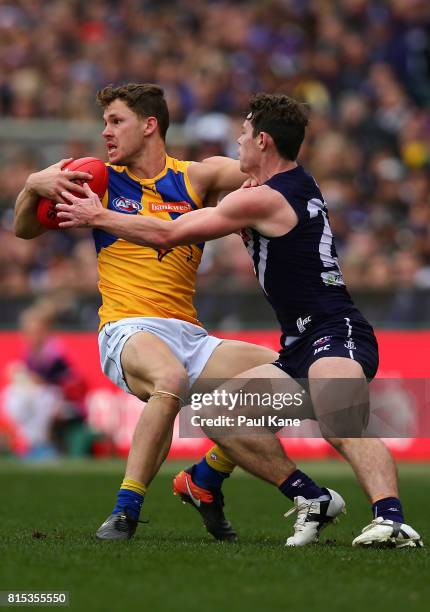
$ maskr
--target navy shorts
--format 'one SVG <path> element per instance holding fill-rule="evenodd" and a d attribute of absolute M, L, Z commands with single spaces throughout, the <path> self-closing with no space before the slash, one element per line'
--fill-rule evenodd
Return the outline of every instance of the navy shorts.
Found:
<path fill-rule="evenodd" d="M 376 374 L 379 362 L 377 341 L 372 327 L 365 321 L 358 319 L 343 317 L 320 325 L 306 336 L 298 338 L 280 352 L 279 357 L 273 364 L 295 379 L 306 379 L 311 365 L 320 358 L 327 357 L 341 357 L 353 359 L 361 365 L 367 380 L 372 380 Z"/>

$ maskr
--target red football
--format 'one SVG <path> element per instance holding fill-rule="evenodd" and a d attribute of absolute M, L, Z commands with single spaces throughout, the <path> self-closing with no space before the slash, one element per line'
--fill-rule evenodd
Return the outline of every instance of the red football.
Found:
<path fill-rule="evenodd" d="M 63 169 L 76 170 L 91 173 L 93 178 L 87 182 L 91 189 L 102 199 L 108 186 L 108 170 L 104 162 L 99 159 L 91 157 L 86 157 L 73 160 L 64 166 Z M 55 207 L 56 202 L 47 198 L 39 198 L 37 206 L 37 218 L 42 225 L 49 229 L 57 229 L 60 221 L 57 216 L 57 212 Z"/>

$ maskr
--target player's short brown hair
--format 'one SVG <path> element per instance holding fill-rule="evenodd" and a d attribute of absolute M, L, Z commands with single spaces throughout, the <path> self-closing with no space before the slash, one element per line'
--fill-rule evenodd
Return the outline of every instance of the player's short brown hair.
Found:
<path fill-rule="evenodd" d="M 261 132 L 266 132 L 272 137 L 280 156 L 293 161 L 296 159 L 305 134 L 305 129 L 308 123 L 308 112 L 304 105 L 286 95 L 259 93 L 251 97 L 249 105 L 250 114 L 248 118 L 253 128 L 254 137 Z"/>
<path fill-rule="evenodd" d="M 157 119 L 160 134 L 164 141 L 169 125 L 169 113 L 163 89 L 157 85 L 149 83 L 130 83 L 128 84 L 116 87 L 110 85 L 98 91 L 96 98 L 98 104 L 104 109 L 117 99 L 123 100 L 132 111 L 141 118 L 151 116 Z"/>

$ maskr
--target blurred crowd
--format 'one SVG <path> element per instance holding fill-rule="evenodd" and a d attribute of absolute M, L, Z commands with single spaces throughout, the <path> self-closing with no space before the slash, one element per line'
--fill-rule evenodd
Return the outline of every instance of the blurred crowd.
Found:
<path fill-rule="evenodd" d="M 326 198 L 344 275 L 351 289 L 399 291 L 430 287 L 430 8 L 429 0 L 207 0 L 199 2 L 191 0 L 50 0 L 0 0 L 0 120 L 50 118 L 84 121 L 100 118 L 93 99 L 98 88 L 110 83 L 155 81 L 165 88 L 173 123 L 183 125 L 184 144 L 176 142 L 168 151 L 181 158 L 200 159 L 213 154 L 236 155 L 236 140 L 250 94 L 257 91 L 284 92 L 309 104 L 312 122 L 299 160 L 315 175 Z M 50 232 L 33 241 L 16 240 L 10 232 L 14 200 L 28 173 L 40 168 L 46 159 L 38 148 L 0 144 L 1 294 L 17 296 L 58 291 L 70 301 L 74 295 L 96 292 L 95 255 L 88 232 Z M 201 272 L 202 285 L 217 283 L 248 288 L 255 283 L 245 250 L 240 247 L 237 236 L 208 246 Z M 62 148 L 62 156 L 104 155 L 101 143 L 72 142 Z"/>

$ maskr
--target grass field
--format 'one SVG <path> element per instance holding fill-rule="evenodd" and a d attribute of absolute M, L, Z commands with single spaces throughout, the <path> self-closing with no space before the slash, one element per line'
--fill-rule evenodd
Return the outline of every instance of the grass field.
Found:
<path fill-rule="evenodd" d="M 149 525 L 140 525 L 134 540 L 116 543 L 95 541 L 94 532 L 110 511 L 122 472 L 122 463 L 69 463 L 43 467 L 24 466 L 4 461 L 0 465 L 1 515 L 0 532 L 0 590 L 67 590 L 70 594 L 70 609 L 86 611 L 178 611 L 197 612 L 298 610 L 300 606 L 313 609 L 360 611 L 371 607 L 379 612 L 392 611 L 408 608 L 408 612 L 429 610 L 430 590 L 430 549 L 388 550 L 355 550 L 350 541 L 369 520 L 369 509 L 346 464 L 336 463 L 305 464 L 305 469 L 320 482 L 340 491 L 347 501 L 348 514 L 340 524 L 323 532 L 320 544 L 304 549 L 287 549 L 282 546 L 293 524 L 282 517 L 291 504 L 271 487 L 241 473 L 234 476 L 225 484 L 228 515 L 239 532 L 240 544 L 217 544 L 204 531 L 198 515 L 191 507 L 180 504 L 171 494 L 171 476 L 178 466 L 169 463 L 153 484 L 145 506 L 144 518 L 150 519 Z M 402 496 L 408 520 L 422 534 L 426 544 L 430 541 L 428 518 L 430 506 L 430 465 L 402 465 L 400 469 Z"/>

